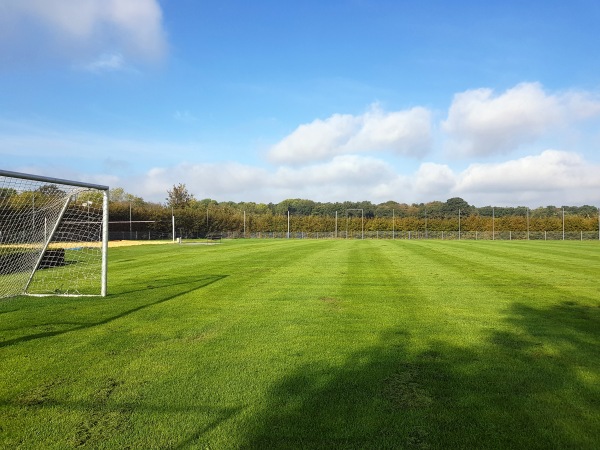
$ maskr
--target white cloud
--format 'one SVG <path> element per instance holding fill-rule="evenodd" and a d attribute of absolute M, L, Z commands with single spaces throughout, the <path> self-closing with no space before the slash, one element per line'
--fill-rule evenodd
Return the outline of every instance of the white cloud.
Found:
<path fill-rule="evenodd" d="M 0 27 L 4 29 L 0 34 L 0 51 L 5 59 L 31 59 L 51 58 L 70 61 L 80 66 L 85 59 L 96 61 L 99 55 L 109 54 L 138 60 L 153 61 L 159 60 L 166 52 L 166 41 L 162 23 L 162 11 L 157 0 L 51 0 L 20 0 L 3 4 Z"/>
<path fill-rule="evenodd" d="M 277 202 L 287 198 L 306 198 L 319 201 L 368 200 L 378 203 L 392 199 L 406 203 L 442 200 L 459 196 L 476 205 L 526 205 L 534 207 L 550 204 L 600 204 L 600 166 L 592 152 L 588 156 L 568 151 L 548 150 L 534 155 L 491 163 L 471 163 L 464 170 L 436 158 L 436 154 L 416 168 L 398 167 L 374 155 L 356 154 L 365 142 L 371 142 L 376 149 L 383 142 L 403 141 L 396 134 L 398 122 L 409 121 L 403 114 L 410 117 L 413 110 L 398 113 L 401 119 L 395 117 L 396 113 L 384 113 L 375 107 L 361 116 L 339 115 L 304 126 L 308 129 L 299 133 L 315 142 L 320 139 L 328 145 L 329 151 L 319 156 L 325 161 L 318 161 L 314 154 L 299 166 L 292 157 L 291 164 L 260 167 L 260 163 L 215 162 L 222 154 L 205 144 L 152 139 L 148 137 L 129 139 L 25 123 L 0 118 L 0 151 L 5 169 L 119 186 L 150 201 L 164 201 L 168 189 L 182 181 L 197 198 L 211 197 L 221 201 L 240 201 Z M 560 96 L 549 96 L 548 108 L 557 103 L 560 118 L 569 110 L 578 120 L 598 114 L 599 104 L 588 94 L 571 92 Z M 195 119 L 190 112 L 183 110 L 175 112 L 174 118 L 178 120 Z M 212 157 L 211 162 L 195 163 Z"/>
<path fill-rule="evenodd" d="M 393 176 L 393 172 L 390 166 L 381 160 L 353 155 L 345 155 L 332 158 L 329 162 L 296 168 L 284 167 L 279 168 L 276 173 L 276 184 L 280 186 L 301 188 L 305 186 L 314 186 L 320 189 L 334 184 L 353 185 L 363 186 L 372 184 L 373 182 Z"/>
<path fill-rule="evenodd" d="M 446 120 L 442 122 L 442 130 L 449 136 L 448 149 L 451 153 L 463 156 L 481 156 L 506 153 L 514 150 L 521 145 L 533 142 L 545 135 L 576 121 L 600 114 L 600 101 L 597 96 L 585 92 L 571 91 L 558 94 L 547 94 L 539 83 L 522 83 L 497 96 L 491 89 L 483 89 L 471 90 L 455 95 Z"/>
<path fill-rule="evenodd" d="M 166 189 L 180 182 L 185 182 L 190 191 L 200 198 L 216 194 L 221 198 L 226 198 L 230 195 L 236 195 L 249 189 L 260 189 L 268 179 L 266 172 L 260 168 L 232 162 L 196 164 L 184 163 L 171 168 L 159 168 L 148 171 L 146 186 L 161 193 L 166 193 Z"/>
<path fill-rule="evenodd" d="M 421 164 L 414 177 L 413 185 L 414 192 L 421 196 L 429 196 L 430 199 L 440 198 L 439 196 L 445 193 L 451 192 L 457 181 L 456 176 L 452 170 L 446 165 L 429 162 Z"/>
<path fill-rule="evenodd" d="M 600 167 L 584 160 L 580 155 L 570 152 L 551 150 L 546 150 L 540 154 L 495 164 L 474 164 L 468 167 L 460 176 L 460 180 L 457 184 L 456 191 L 468 195 L 481 197 L 502 195 L 507 201 L 512 201 L 515 197 L 519 198 L 536 196 L 541 197 L 547 197 L 544 203 L 552 203 L 552 196 L 558 196 L 565 201 L 569 199 L 577 203 L 588 201 L 599 201 L 598 192 L 600 188 Z"/>
<path fill-rule="evenodd" d="M 406 188 L 402 191 L 400 199 L 397 194 L 391 198 L 406 202 L 425 202 L 435 200 L 445 200 L 452 197 L 458 196 L 477 206 L 493 205 L 522 206 L 567 205 L 596 204 L 600 203 L 600 166 L 590 162 L 578 154 L 564 151 L 546 150 L 539 154 L 498 163 L 480 164 L 472 164 L 462 171 L 454 171 L 449 166 L 435 163 L 423 163 L 416 172 L 405 180 Z"/>
<path fill-rule="evenodd" d="M 426 108 L 418 107 L 406 111 L 386 112 L 374 104 L 365 114 L 356 116 L 347 114 L 336 114 L 324 120 L 318 119 L 310 123 L 301 125 L 294 131 L 270 149 L 269 156 L 273 162 L 292 164 L 303 164 L 325 160 L 338 155 L 378 151 L 389 151 L 401 155 L 417 157 L 422 156 L 429 151 L 431 144 L 431 114 Z"/>
<path fill-rule="evenodd" d="M 94 61 L 83 66 L 84 69 L 92 72 L 115 71 L 123 70 L 127 67 L 124 58 L 121 54 L 117 53 L 118 54 L 108 54 L 102 55 Z"/>
<path fill-rule="evenodd" d="M 167 190 L 175 184 L 184 183 L 197 198 L 213 198 L 219 201 L 279 202 L 287 198 L 303 198 L 324 202 L 369 200 L 376 203 L 392 200 L 408 203 L 447 199 L 458 196 L 477 206 L 493 205 L 502 206 L 527 206 L 600 204 L 600 166 L 575 153 L 548 149 L 540 154 L 498 163 L 472 164 L 462 171 L 456 171 L 444 164 L 425 162 L 410 174 L 400 174 L 391 165 L 379 159 L 354 155 L 338 156 L 327 162 L 298 167 L 265 168 L 233 162 L 193 164 L 187 163 L 122 174 L 102 174 L 102 163 L 90 162 L 88 175 L 55 161 L 48 165 L 7 166 L 6 169 L 52 176 L 60 178 L 85 180 L 114 187 L 118 186 L 149 201 L 165 202 Z M 123 164 L 121 160 L 111 164 Z"/>
<path fill-rule="evenodd" d="M 367 199 L 371 197 L 374 189 L 384 181 L 393 181 L 396 176 L 391 167 L 383 161 L 371 158 L 350 155 L 337 157 L 328 162 L 298 168 L 288 167 L 281 167 L 270 170 L 233 162 L 197 164 L 184 163 L 173 167 L 152 169 L 138 180 L 128 181 L 144 189 L 144 194 L 154 198 L 164 197 L 167 190 L 175 184 L 182 182 L 198 198 L 208 197 L 223 201 L 276 201 L 299 196 L 319 201 L 329 201 L 333 198 L 344 199 Z"/>

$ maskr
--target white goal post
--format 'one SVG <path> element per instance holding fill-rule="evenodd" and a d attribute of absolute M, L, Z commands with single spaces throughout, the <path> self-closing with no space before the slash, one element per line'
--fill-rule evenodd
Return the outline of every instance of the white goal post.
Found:
<path fill-rule="evenodd" d="M 107 296 L 108 211 L 108 187 L 94 184 L 0 170 L 0 299 L 22 295 L 93 296 Z"/>

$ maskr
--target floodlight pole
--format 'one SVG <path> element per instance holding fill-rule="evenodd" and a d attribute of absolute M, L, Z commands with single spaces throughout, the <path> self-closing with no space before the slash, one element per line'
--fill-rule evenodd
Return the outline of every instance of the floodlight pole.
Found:
<path fill-rule="evenodd" d="M 336 211 L 335 214 L 335 237 L 337 240 L 338 234 L 338 211 Z M 600 221 L 600 208 L 599 210 L 599 223 Z M 600 234 L 600 231 L 599 232 Z"/>
<path fill-rule="evenodd" d="M 172 239 L 174 243 L 176 240 L 176 238 L 175 233 L 176 235 L 175 227 L 175 223 L 174 210 L 172 206 Z"/>
<path fill-rule="evenodd" d="M 492 209 L 492 223 L 493 227 L 492 240 L 495 240 L 495 211 L 493 206 Z"/>

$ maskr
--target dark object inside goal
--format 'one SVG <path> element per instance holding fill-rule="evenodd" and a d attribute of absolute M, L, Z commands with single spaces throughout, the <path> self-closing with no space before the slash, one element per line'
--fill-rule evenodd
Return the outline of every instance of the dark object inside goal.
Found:
<path fill-rule="evenodd" d="M 5 253 L 0 255 L 0 273 L 12 273 L 28 271 L 28 267 L 32 265 L 37 258 L 34 251 L 22 250 L 14 250 L 8 249 Z M 64 248 L 59 248 L 57 249 L 48 249 L 44 254 L 39 265 L 39 269 L 62 266 L 66 265 L 65 258 L 65 252 Z"/>
<path fill-rule="evenodd" d="M 48 249 L 44 254 L 41 260 L 39 267 L 41 269 L 60 266 L 65 266 L 65 252 L 64 248 L 59 248 L 57 249 Z"/>

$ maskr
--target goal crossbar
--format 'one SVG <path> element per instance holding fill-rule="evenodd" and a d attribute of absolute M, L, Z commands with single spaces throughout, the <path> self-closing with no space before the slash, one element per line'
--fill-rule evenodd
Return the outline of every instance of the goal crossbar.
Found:
<path fill-rule="evenodd" d="M 0 170 L 0 176 L 5 177 L 19 178 L 34 181 L 39 181 L 44 183 L 51 184 L 67 185 L 86 188 L 99 190 L 102 191 L 108 191 L 109 187 L 107 186 L 83 182 L 36 175 L 17 172 L 8 171 L 4 170 Z"/>

